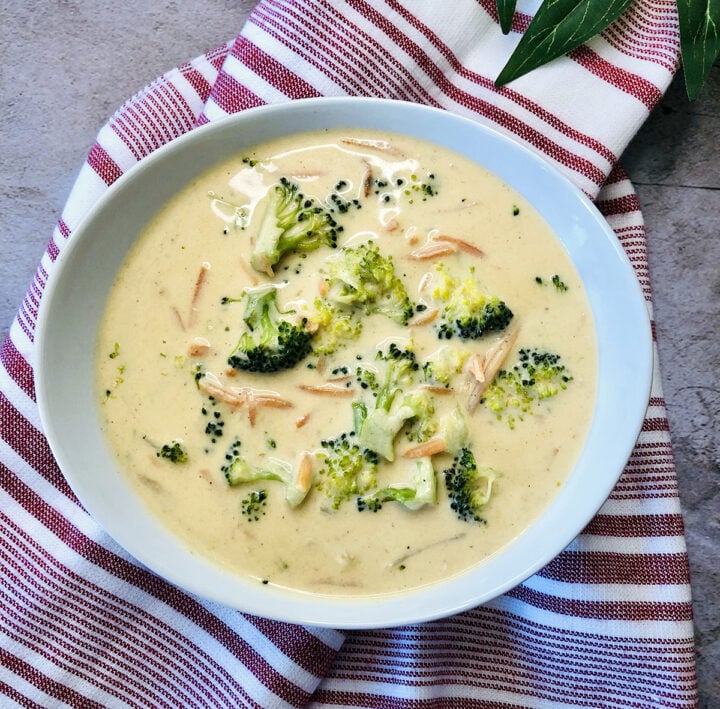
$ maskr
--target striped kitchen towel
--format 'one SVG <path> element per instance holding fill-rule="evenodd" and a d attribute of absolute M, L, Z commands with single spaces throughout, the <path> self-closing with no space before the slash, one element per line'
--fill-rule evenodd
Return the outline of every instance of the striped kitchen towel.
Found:
<path fill-rule="evenodd" d="M 137 564 L 99 528 L 78 503 L 55 464 L 41 430 L 33 386 L 33 343 L 38 306 L 55 260 L 88 209 L 113 181 L 153 150 L 196 126 L 252 106 L 310 96 L 368 95 L 435 105 L 493 126 L 540 152 L 596 202 L 628 253 L 651 310 L 645 231 L 638 201 L 617 159 L 667 88 L 678 65 L 678 31 L 674 0 L 637 0 L 608 30 L 581 48 L 500 90 L 492 84 L 539 2 L 521 2 L 510 35 L 500 33 L 492 0 L 403 0 L 261 0 L 237 38 L 164 75 L 127 102 L 99 132 L 0 355 L 0 471 L 2 482 L 0 541 L 0 704 L 4 707 L 433 707 L 575 706 L 590 707 L 692 707 L 696 701 L 694 651 L 688 567 L 667 418 L 657 370 L 642 434 L 616 489 L 583 533 L 546 568 L 502 597 L 467 613 L 417 626 L 354 632 L 293 626 L 243 614 L 182 592 Z"/>

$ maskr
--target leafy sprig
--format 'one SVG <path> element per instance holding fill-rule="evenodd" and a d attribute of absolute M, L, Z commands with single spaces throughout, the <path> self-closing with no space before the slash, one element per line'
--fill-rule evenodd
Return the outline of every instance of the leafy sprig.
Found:
<path fill-rule="evenodd" d="M 601 32 L 611 24 L 632 4 L 633 0 L 544 0 L 528 26 L 516 48 L 496 79 L 496 86 L 502 86 L 571 51 Z M 676 0 L 678 11 L 682 61 L 687 94 L 690 100 L 696 99 L 720 51 L 720 2 L 716 0 Z M 502 32 L 506 34 L 510 31 L 515 11 L 516 0 L 496 0 L 496 7 Z"/>
<path fill-rule="evenodd" d="M 720 51 L 720 4 L 715 0 L 677 0 L 684 75 L 687 94 L 692 101 L 697 97 Z"/>

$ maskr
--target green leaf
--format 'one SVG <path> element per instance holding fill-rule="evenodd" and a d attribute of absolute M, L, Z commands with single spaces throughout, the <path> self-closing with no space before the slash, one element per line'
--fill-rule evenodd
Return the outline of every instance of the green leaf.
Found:
<path fill-rule="evenodd" d="M 511 28 L 516 6 L 516 0 L 496 0 L 496 7 L 499 18 L 501 30 L 504 34 L 508 34 Z"/>
<path fill-rule="evenodd" d="M 696 99 L 720 51 L 720 0 L 677 0 L 683 67 L 687 95 L 690 100 Z"/>
<path fill-rule="evenodd" d="M 501 86 L 571 51 L 596 35 L 609 26 L 634 0 L 544 0 L 507 63 L 500 73 L 495 82 L 497 86 Z"/>

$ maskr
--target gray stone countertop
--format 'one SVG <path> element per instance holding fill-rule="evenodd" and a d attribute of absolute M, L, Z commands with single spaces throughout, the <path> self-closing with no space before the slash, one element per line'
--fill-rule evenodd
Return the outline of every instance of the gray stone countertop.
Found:
<path fill-rule="evenodd" d="M 233 37 L 255 2 L 250 1 L 210 0 L 200 4 L 177 0 L 80 3 L 76 1 L 45 3 L 41 11 L 34 4 L 0 1 L 5 40 L 0 46 L 0 83 L 2 94 L 0 141 L 0 322 L 3 338 L 27 288 L 78 171 L 102 124 L 125 100 L 163 72 Z M 637 189 L 646 222 L 660 364 L 675 455 L 691 565 L 701 706 L 720 706 L 720 436 L 720 342 L 720 71 L 716 66 L 698 101 L 689 103 L 679 76 L 621 159 Z"/>

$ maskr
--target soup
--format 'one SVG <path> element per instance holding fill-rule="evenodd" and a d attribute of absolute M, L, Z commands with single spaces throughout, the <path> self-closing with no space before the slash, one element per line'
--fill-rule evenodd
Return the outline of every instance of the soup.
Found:
<path fill-rule="evenodd" d="M 508 186 L 462 155 L 401 135 L 350 130 L 307 133 L 256 146 L 203 174 L 173 199 L 147 227 L 128 256 L 111 291 L 98 335 L 96 377 L 104 430 L 122 470 L 152 512 L 195 553 L 257 582 L 313 593 L 361 596 L 396 593 L 433 583 L 472 568 L 516 538 L 541 514 L 570 474 L 588 431 L 595 399 L 597 358 L 593 320 L 581 281 L 559 241 L 532 207 Z"/>

